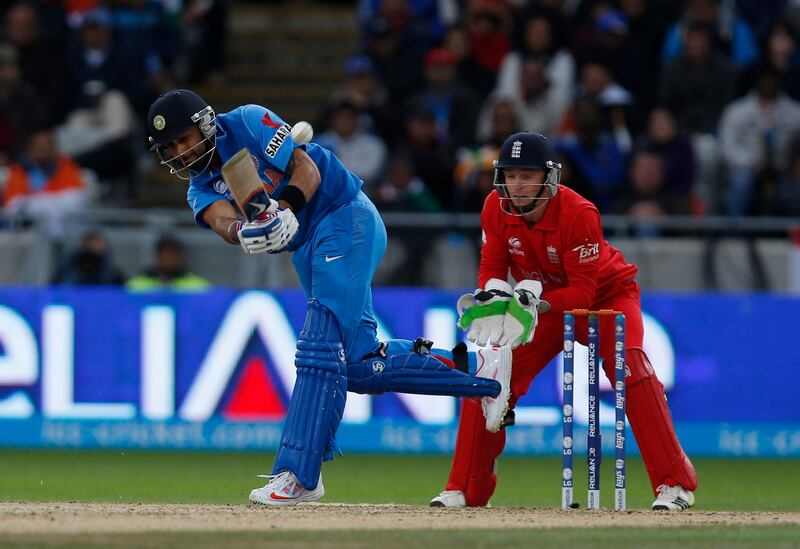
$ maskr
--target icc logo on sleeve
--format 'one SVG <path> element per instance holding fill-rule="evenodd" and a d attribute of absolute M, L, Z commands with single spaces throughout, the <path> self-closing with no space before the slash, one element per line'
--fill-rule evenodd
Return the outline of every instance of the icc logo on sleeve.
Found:
<path fill-rule="evenodd" d="M 215 192 L 221 195 L 226 193 L 228 189 L 228 188 L 226 184 L 223 180 L 218 180 L 213 183 L 213 187 Z"/>

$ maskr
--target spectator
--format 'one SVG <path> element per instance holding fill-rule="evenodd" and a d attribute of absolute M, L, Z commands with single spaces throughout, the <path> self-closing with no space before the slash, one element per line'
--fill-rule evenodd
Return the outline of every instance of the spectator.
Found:
<path fill-rule="evenodd" d="M 608 3 L 601 1 L 596 4 L 591 14 L 591 30 L 584 40 L 578 44 L 576 54 L 579 64 L 583 65 L 590 61 L 602 65 L 608 69 L 614 81 L 620 82 L 622 86 L 628 87 L 634 82 L 638 75 L 631 74 L 633 49 L 630 43 L 628 22 L 623 13 Z"/>
<path fill-rule="evenodd" d="M 389 93 L 385 86 L 378 80 L 373 61 L 366 55 L 360 54 L 349 57 L 345 65 L 346 79 L 343 85 L 334 91 L 317 127 L 324 131 L 329 127 L 333 107 L 342 101 L 352 102 L 362 110 L 362 123 L 365 130 L 377 133 L 390 147 L 403 138 L 403 128 L 402 113 L 389 102 Z"/>
<path fill-rule="evenodd" d="M 58 268 L 53 278 L 52 284 L 85 285 L 120 285 L 125 283 L 125 277 L 116 267 L 113 263 L 109 244 L 103 233 L 98 230 L 91 230 L 82 236 L 77 247 Z"/>
<path fill-rule="evenodd" d="M 93 103 L 97 95 L 98 81 L 102 83 L 103 89 L 114 89 L 122 91 L 137 111 L 146 111 L 152 96 L 156 92 L 150 86 L 144 58 L 124 50 L 113 40 L 111 15 L 106 9 L 98 8 L 84 14 L 78 42 L 70 53 L 69 64 L 70 86 L 68 91 L 70 99 L 69 109 L 85 107 Z"/>
<path fill-rule="evenodd" d="M 466 21 L 472 50 L 478 65 L 496 74 L 503 60 L 511 49 L 509 34 L 511 21 L 510 16 L 503 3 L 492 0 L 468 0 L 467 5 Z"/>
<path fill-rule="evenodd" d="M 477 96 L 458 82 L 454 56 L 445 48 L 435 48 L 425 55 L 425 88 L 412 98 L 412 104 L 424 106 L 430 109 L 434 114 L 438 135 L 444 142 L 453 147 L 473 143 L 475 139 L 475 119 L 479 104 Z"/>
<path fill-rule="evenodd" d="M 38 14 L 33 4 L 26 2 L 19 2 L 12 5 L 5 16 L 4 35 L 9 43 L 15 47 L 18 54 L 18 63 L 21 79 L 29 83 L 43 96 L 48 98 L 53 121 L 60 121 L 66 113 L 66 105 L 63 92 L 66 82 L 65 61 L 62 53 L 64 49 L 59 49 L 48 41 L 42 30 Z"/>
<path fill-rule="evenodd" d="M 159 83 L 157 87 L 163 90 L 173 88 L 169 74 L 175 64 L 175 57 L 180 51 L 180 37 L 177 30 L 169 19 L 163 3 L 159 0 L 108 0 L 115 41 L 120 49 L 145 60 L 145 67 L 148 79 Z M 206 57 L 213 58 L 216 54 L 210 50 L 211 45 L 206 44 Z"/>
<path fill-rule="evenodd" d="M 419 87 L 421 81 L 420 62 L 420 56 L 412 50 L 403 47 L 402 37 L 394 31 L 384 19 L 376 19 L 371 22 L 367 38 L 366 52 L 373 61 L 376 73 L 380 81 L 390 93 L 392 103 L 401 104 Z"/>
<path fill-rule="evenodd" d="M 779 22 L 774 25 L 768 37 L 767 46 L 767 63 L 779 73 L 784 90 L 794 99 L 800 99 L 800 51 L 797 46 L 796 33 L 785 23 Z"/>
<path fill-rule="evenodd" d="M 463 26 L 454 26 L 446 31 L 443 45 L 453 56 L 456 62 L 458 80 L 477 93 L 480 99 L 485 99 L 495 87 L 496 73 L 478 63 L 474 53 L 468 32 Z"/>
<path fill-rule="evenodd" d="M 616 201 L 624 183 L 626 160 L 626 152 L 620 148 L 615 139 L 602 131 L 601 115 L 597 106 L 591 98 L 585 97 L 577 101 L 575 109 L 575 133 L 562 139 L 556 147 L 558 153 L 566 157 L 572 170 L 570 186 L 593 202 L 601 212 L 609 212 Z"/>
<path fill-rule="evenodd" d="M 590 61 L 581 68 L 581 97 L 586 98 L 596 106 L 599 115 L 601 132 L 611 133 L 620 149 L 626 153 L 632 149 L 632 139 L 628 126 L 628 113 L 634 101 L 632 94 L 613 80 L 612 76 L 608 68 L 598 62 Z M 560 133 L 567 133 L 575 131 L 575 119 L 576 113 L 574 107 L 566 112 L 561 124 Z"/>
<path fill-rule="evenodd" d="M 397 155 L 391 158 L 384 182 L 378 186 L 377 190 L 372 196 L 378 208 L 382 211 L 425 212 L 435 213 L 442 211 L 439 203 L 423 181 L 416 175 L 413 163 L 410 158 L 402 155 Z"/>
<path fill-rule="evenodd" d="M 766 177 L 774 178 L 776 174 L 790 166 L 789 147 L 791 140 L 800 129 L 800 104 L 790 98 L 781 90 L 779 76 L 775 70 L 765 66 L 760 72 L 754 89 L 746 96 L 729 104 L 723 113 L 719 131 L 723 154 L 729 170 L 729 190 L 727 196 L 727 214 L 736 216 L 747 215 L 754 211 L 761 180 Z"/>
<path fill-rule="evenodd" d="M 127 289 L 133 291 L 148 291 L 169 289 L 179 291 L 200 291 L 208 289 L 211 285 L 209 281 L 202 277 L 189 272 L 187 267 L 184 246 L 180 241 L 170 235 L 162 235 L 155 245 L 155 264 L 141 274 L 130 279 L 126 284 Z"/>
<path fill-rule="evenodd" d="M 492 95 L 482 108 L 478 123 L 478 142 L 499 147 L 507 136 L 522 130 L 538 131 L 537 126 L 524 122 L 524 105 L 515 98 Z M 474 150 L 471 146 L 468 150 Z"/>
<path fill-rule="evenodd" d="M 427 0 L 359 0 L 360 19 L 367 22 L 367 29 L 371 21 L 378 19 L 386 21 L 394 33 L 401 38 L 403 47 L 414 51 L 419 54 L 424 52 L 441 41 L 449 16 L 438 6 L 438 2 Z"/>
<path fill-rule="evenodd" d="M 660 156 L 652 151 L 640 150 L 634 154 L 630 167 L 628 189 L 619 202 L 618 211 L 637 222 L 637 235 L 642 236 L 656 236 L 659 231 L 651 224 L 670 215 L 689 214 L 691 207 L 691 201 L 688 193 L 666 188 L 669 184 L 665 179 L 665 174 Z"/>
<path fill-rule="evenodd" d="M 675 113 L 681 129 L 690 134 L 715 134 L 722 110 L 733 95 L 735 82 L 734 73 L 729 63 L 712 49 L 710 28 L 706 24 L 694 23 L 686 26 L 685 33 L 684 47 L 681 54 L 667 65 L 661 77 L 661 103 Z"/>
<path fill-rule="evenodd" d="M 77 164 L 58 152 L 51 130 L 38 130 L 30 136 L 24 151 L 18 162 L 11 164 L 2 194 L 2 208 L 7 215 L 40 221 L 44 223 L 50 236 L 59 237 L 63 232 L 63 219 L 65 215 L 74 214 L 85 207 L 88 197 L 87 183 Z"/>
<path fill-rule="evenodd" d="M 691 140 L 697 160 L 697 183 L 711 213 L 720 213 L 722 208 L 719 188 L 724 178 L 721 167 L 721 154 L 716 134 L 721 114 L 725 104 L 733 97 L 735 90 L 735 73 L 733 67 L 724 57 L 712 49 L 712 29 L 705 23 L 690 23 L 685 26 L 684 48 L 681 55 L 665 66 L 661 76 L 660 100 L 662 104 L 675 114 L 679 127 Z"/>
<path fill-rule="evenodd" d="M 639 145 L 639 149 L 649 150 L 660 156 L 664 174 L 664 180 L 668 183 L 670 190 L 687 195 L 693 192 L 695 185 L 696 162 L 694 153 L 691 143 L 683 134 L 679 133 L 676 120 L 669 110 L 660 107 L 651 111 L 648 121 L 647 132 Z M 695 213 L 699 213 L 705 209 L 701 208 Z"/>
<path fill-rule="evenodd" d="M 629 61 L 628 73 L 635 77 L 624 83 L 636 98 L 637 108 L 642 115 L 649 113 L 657 101 L 658 87 L 658 79 L 661 67 L 661 49 L 668 26 L 674 19 L 669 12 L 671 4 L 667 4 L 650 0 L 621 0 L 620 7 L 627 22 L 629 39 Z"/>
<path fill-rule="evenodd" d="M 34 129 L 45 127 L 49 120 L 48 108 L 45 99 L 28 83 L 21 79 L 18 64 L 18 56 L 15 48 L 9 44 L 0 44 L 0 166 L 8 165 L 15 156 L 21 151 Z"/>
<path fill-rule="evenodd" d="M 330 130 L 319 136 L 318 143 L 333 151 L 346 167 L 363 180 L 367 191 L 377 184 L 386 159 L 386 147 L 380 139 L 364 130 L 361 124 L 362 111 L 354 102 L 343 100 L 337 104 L 332 113 Z"/>
<path fill-rule="evenodd" d="M 440 204 L 425 182 L 417 175 L 412 158 L 401 153 L 392 156 L 389 161 L 385 179 L 371 197 L 379 210 L 383 212 L 404 212 L 437 213 L 442 211 Z M 420 266 L 420 258 L 426 257 L 436 239 L 427 231 L 401 230 L 388 232 L 388 249 L 382 275 L 385 284 L 398 285 L 423 285 L 423 270 Z"/>
<path fill-rule="evenodd" d="M 523 66 L 526 59 L 538 60 L 545 68 L 546 78 L 553 97 L 559 101 L 559 108 L 562 113 L 573 99 L 575 92 L 575 65 L 572 56 L 566 49 L 558 47 L 554 37 L 551 19 L 545 15 L 539 14 L 532 17 L 525 22 L 522 43 L 516 50 L 509 53 L 504 59 L 498 75 L 496 91 L 508 95 L 518 95 L 523 77 Z"/>
<path fill-rule="evenodd" d="M 132 167 L 135 163 L 133 141 L 134 136 L 135 120 L 132 108 L 124 94 L 118 90 L 105 90 L 102 81 L 93 81 L 91 86 L 85 86 L 87 101 L 85 106 L 71 111 L 64 123 L 56 128 L 55 135 L 59 150 L 71 157 L 80 165 L 93 171 L 102 181 L 119 187 L 114 194 L 123 195 L 129 190 L 135 172 Z"/>
<path fill-rule="evenodd" d="M 759 50 L 754 35 L 745 21 L 741 19 L 727 5 L 725 11 L 720 9 L 721 0 L 688 0 L 687 7 L 683 17 L 668 30 L 663 47 L 662 54 L 664 61 L 668 62 L 680 56 L 688 46 L 686 43 L 688 27 L 699 24 L 705 26 L 709 29 L 713 53 L 725 56 L 733 66 L 742 69 L 757 62 L 759 57 Z"/>
<path fill-rule="evenodd" d="M 220 81 L 224 79 L 225 54 L 228 34 L 227 29 L 229 6 L 229 0 L 185 0 L 181 20 L 189 71 L 188 78 L 189 82 L 201 82 L 205 80 Z"/>
<path fill-rule="evenodd" d="M 544 64 L 540 61 L 533 59 L 528 59 L 524 61 L 519 85 L 516 96 L 521 103 L 522 109 L 521 127 L 527 130 L 549 135 L 555 134 L 569 104 L 563 96 L 559 96 L 557 88 L 552 86 Z M 498 144 L 502 144 L 502 140 L 498 140 Z"/>
<path fill-rule="evenodd" d="M 454 165 L 454 158 L 452 150 L 438 135 L 434 115 L 430 108 L 423 106 L 416 106 L 408 110 L 406 121 L 406 139 L 400 151 L 408 156 L 414 168 L 414 172 L 426 185 L 431 191 L 443 209 L 451 209 L 453 200 L 453 188 L 452 177 Z"/>
<path fill-rule="evenodd" d="M 456 185 L 456 211 L 481 213 L 486 197 L 493 190 L 494 174 L 494 162 L 499 156 L 499 145 L 489 144 L 475 148 L 463 148 L 458 151 L 458 161 L 455 169 L 454 178 Z"/>

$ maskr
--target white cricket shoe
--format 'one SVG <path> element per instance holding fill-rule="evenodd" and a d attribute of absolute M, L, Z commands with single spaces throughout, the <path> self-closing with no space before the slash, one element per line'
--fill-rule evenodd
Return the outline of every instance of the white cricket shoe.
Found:
<path fill-rule="evenodd" d="M 466 507 L 466 501 L 463 492 L 459 490 L 442 491 L 439 495 L 432 499 L 429 505 L 431 507 L 462 508 Z"/>
<path fill-rule="evenodd" d="M 686 510 L 695 505 L 695 497 L 692 491 L 688 491 L 678 484 L 674 486 L 669 486 L 662 484 L 656 489 L 658 495 L 652 506 L 652 510 L 676 510 L 681 511 Z"/>
<path fill-rule="evenodd" d="M 512 367 L 512 355 L 511 348 L 507 346 L 499 347 L 492 347 L 477 350 L 478 364 L 476 376 L 488 379 L 493 379 L 499 382 L 501 386 L 501 391 L 497 397 L 481 397 L 481 403 L 486 422 L 486 430 L 493 433 L 499 431 L 508 410 L 510 394 L 510 382 Z"/>
<path fill-rule="evenodd" d="M 302 502 L 314 501 L 323 497 L 325 492 L 321 476 L 315 489 L 309 491 L 301 485 L 292 471 L 285 470 L 275 475 L 259 475 L 259 477 L 271 479 L 266 486 L 252 490 L 249 497 L 250 501 L 257 504 L 279 506 L 293 505 Z"/>

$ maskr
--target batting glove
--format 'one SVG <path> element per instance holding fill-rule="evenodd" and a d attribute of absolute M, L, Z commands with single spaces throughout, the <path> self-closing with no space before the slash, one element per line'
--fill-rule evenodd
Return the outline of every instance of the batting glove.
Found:
<path fill-rule="evenodd" d="M 489 341 L 496 343 L 503 333 L 503 321 L 512 296 L 512 288 L 508 283 L 499 279 L 489 279 L 484 289 L 477 289 L 471 294 L 465 294 L 460 297 L 457 303 L 459 318 L 458 324 L 461 329 L 467 331 L 467 339 L 482 347 Z"/>
<path fill-rule="evenodd" d="M 248 254 L 273 253 L 284 251 L 298 231 L 299 225 L 294 213 L 289 209 L 279 207 L 277 202 L 271 199 L 269 208 L 255 220 L 251 222 L 239 222 L 237 226 L 237 234 L 243 250 Z"/>

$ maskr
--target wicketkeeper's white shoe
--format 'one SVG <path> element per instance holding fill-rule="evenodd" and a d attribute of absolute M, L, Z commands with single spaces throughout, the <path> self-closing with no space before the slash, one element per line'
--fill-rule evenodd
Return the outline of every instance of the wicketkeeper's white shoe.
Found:
<path fill-rule="evenodd" d="M 497 397 L 485 397 L 481 398 L 482 409 L 486 420 L 486 430 L 495 433 L 501 428 L 509 406 L 510 390 L 510 382 L 512 367 L 512 355 L 511 348 L 507 346 L 499 347 L 494 347 L 477 350 L 478 364 L 476 376 L 489 379 L 493 379 L 499 382 L 501 386 L 501 391 Z"/>
<path fill-rule="evenodd" d="M 296 503 L 314 501 L 323 497 L 325 492 L 321 476 L 315 489 L 309 491 L 301 485 L 294 474 L 287 470 L 274 475 L 258 475 L 262 477 L 271 479 L 266 486 L 252 490 L 249 498 L 251 502 L 264 505 L 284 506 L 298 504 Z"/>
<path fill-rule="evenodd" d="M 681 511 L 686 510 L 695 505 L 695 497 L 692 491 L 688 491 L 679 485 L 669 486 L 662 484 L 657 489 L 658 495 L 652 506 L 652 510 L 676 510 Z"/>
<path fill-rule="evenodd" d="M 466 507 L 466 502 L 464 494 L 459 490 L 442 491 L 439 495 L 432 499 L 429 505 L 433 507 L 463 508 Z"/>

